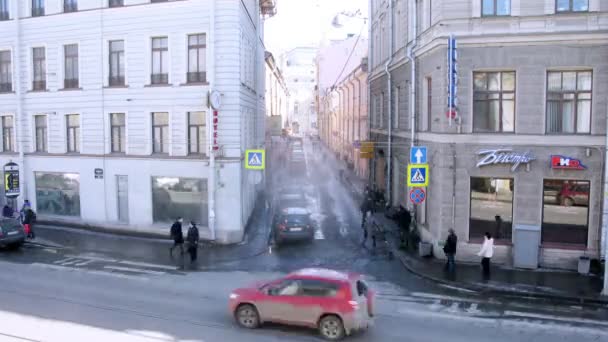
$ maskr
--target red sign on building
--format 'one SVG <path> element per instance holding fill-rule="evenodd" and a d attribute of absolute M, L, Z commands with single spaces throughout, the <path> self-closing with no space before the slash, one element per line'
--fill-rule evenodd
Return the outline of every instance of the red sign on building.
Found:
<path fill-rule="evenodd" d="M 558 155 L 551 155 L 551 168 L 554 169 L 580 170 L 584 170 L 588 168 L 579 160 L 574 158 Z"/>

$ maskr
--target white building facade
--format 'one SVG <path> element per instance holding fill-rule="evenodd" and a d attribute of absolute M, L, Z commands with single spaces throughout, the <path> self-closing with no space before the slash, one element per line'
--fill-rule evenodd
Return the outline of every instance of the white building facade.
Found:
<path fill-rule="evenodd" d="M 264 146 L 264 61 L 262 8 L 269 4 L 251 0 L 194 0 L 172 1 L 128 0 L 42 0 L 38 1 L 0 0 L 0 110 L 3 142 L 0 163 L 16 162 L 20 169 L 20 200 L 29 199 L 42 221 L 106 227 L 110 229 L 166 233 L 168 224 L 179 216 L 199 223 L 202 235 L 222 243 L 239 242 L 264 182 L 257 175 L 245 172 L 242 158 L 246 149 Z M 222 104 L 216 115 L 207 100 L 211 90 L 221 93 Z"/>

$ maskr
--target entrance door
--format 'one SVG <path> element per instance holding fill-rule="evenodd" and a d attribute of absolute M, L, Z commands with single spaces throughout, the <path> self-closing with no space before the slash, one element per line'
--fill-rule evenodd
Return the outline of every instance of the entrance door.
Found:
<path fill-rule="evenodd" d="M 128 176 L 124 175 L 116 175 L 117 189 L 117 200 L 118 216 L 118 220 L 123 223 L 128 223 L 129 221 L 128 191 Z"/>

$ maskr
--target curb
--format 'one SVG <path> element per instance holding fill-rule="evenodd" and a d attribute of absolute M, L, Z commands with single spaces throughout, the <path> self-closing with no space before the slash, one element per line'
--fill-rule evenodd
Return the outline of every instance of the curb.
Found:
<path fill-rule="evenodd" d="M 393 252 L 407 271 L 421 278 L 441 284 L 446 285 L 460 289 L 485 294 L 491 294 L 505 296 L 514 296 L 520 298 L 533 298 L 538 299 L 551 300 L 581 304 L 608 305 L 608 299 L 583 297 L 579 297 L 559 295 L 511 290 L 500 290 L 478 285 L 461 282 L 447 280 L 431 276 L 415 269 L 410 263 L 408 259 L 410 258 L 402 252 L 391 243 L 391 248 Z"/>

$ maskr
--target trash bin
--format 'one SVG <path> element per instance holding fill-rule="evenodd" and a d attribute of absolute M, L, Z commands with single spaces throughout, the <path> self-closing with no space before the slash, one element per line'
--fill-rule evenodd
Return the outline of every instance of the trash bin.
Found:
<path fill-rule="evenodd" d="M 419 242 L 419 256 L 422 257 L 426 257 L 431 256 L 432 252 L 432 244 L 427 242 Z"/>
<path fill-rule="evenodd" d="M 578 266 L 578 270 L 579 274 L 588 275 L 590 271 L 590 258 L 586 256 L 581 256 L 579 259 Z"/>

